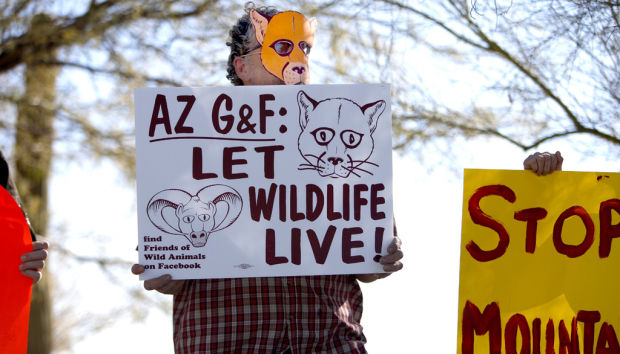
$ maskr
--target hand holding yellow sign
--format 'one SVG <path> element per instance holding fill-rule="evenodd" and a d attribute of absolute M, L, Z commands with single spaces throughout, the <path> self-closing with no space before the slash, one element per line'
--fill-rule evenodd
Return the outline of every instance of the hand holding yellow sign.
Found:
<path fill-rule="evenodd" d="M 557 172 L 549 176 L 539 177 L 528 171 L 465 170 L 459 302 L 459 352 L 468 353 L 566 353 L 620 353 L 620 347 L 615 329 L 620 327 L 620 304 L 617 299 L 620 289 L 620 282 L 616 281 L 616 273 L 620 268 L 620 226 L 620 173 Z"/>

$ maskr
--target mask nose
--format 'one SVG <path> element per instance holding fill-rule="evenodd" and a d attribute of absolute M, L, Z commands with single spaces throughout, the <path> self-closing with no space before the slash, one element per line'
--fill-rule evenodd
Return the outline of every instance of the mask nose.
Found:
<path fill-rule="evenodd" d="M 304 73 L 303 72 L 307 69 L 305 67 L 301 66 L 296 66 L 292 68 L 293 71 L 300 75 Z"/>

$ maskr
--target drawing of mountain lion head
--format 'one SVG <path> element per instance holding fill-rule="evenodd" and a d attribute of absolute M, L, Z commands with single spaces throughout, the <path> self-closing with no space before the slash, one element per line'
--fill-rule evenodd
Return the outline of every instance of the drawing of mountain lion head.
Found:
<path fill-rule="evenodd" d="M 322 177 L 347 178 L 351 173 L 359 177 L 361 172 L 372 175 L 366 165 L 379 166 L 376 164 L 368 161 L 374 149 L 374 141 L 372 135 L 376 129 L 378 120 L 386 106 L 385 101 L 381 100 L 361 106 L 347 98 L 329 98 L 318 102 L 309 97 L 304 91 L 299 91 L 297 98 L 300 111 L 299 122 L 301 130 L 298 140 L 298 147 L 301 155 L 307 162 L 299 166 L 298 170 L 316 170 Z"/>

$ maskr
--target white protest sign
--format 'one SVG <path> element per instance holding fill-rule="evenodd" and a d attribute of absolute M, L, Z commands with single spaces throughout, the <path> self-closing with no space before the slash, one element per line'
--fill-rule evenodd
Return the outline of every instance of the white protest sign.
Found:
<path fill-rule="evenodd" d="M 138 229 L 139 237 L 139 262 L 147 269 L 140 279 L 148 279 L 168 273 L 177 279 L 254 277 L 265 276 L 382 273 L 378 260 L 393 238 L 390 86 L 377 85 L 330 85 L 185 88 L 140 88 L 135 91 Z"/>

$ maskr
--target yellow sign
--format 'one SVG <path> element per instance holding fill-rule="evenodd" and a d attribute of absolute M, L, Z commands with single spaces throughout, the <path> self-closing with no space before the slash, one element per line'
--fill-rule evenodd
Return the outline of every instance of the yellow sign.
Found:
<path fill-rule="evenodd" d="M 620 173 L 570 172 L 557 172 L 541 178 L 530 171 L 465 170 L 460 269 L 458 353 L 620 353 L 619 337 L 620 333 Z"/>

